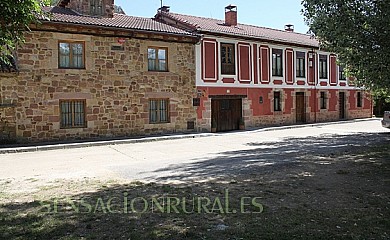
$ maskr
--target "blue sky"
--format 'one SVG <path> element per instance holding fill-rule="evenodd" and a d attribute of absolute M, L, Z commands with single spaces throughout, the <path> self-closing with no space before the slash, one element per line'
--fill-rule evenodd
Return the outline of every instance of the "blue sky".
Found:
<path fill-rule="evenodd" d="M 172 12 L 190 15 L 215 18 L 218 19 L 224 19 L 224 7 L 230 4 L 235 4 L 238 8 L 238 21 L 242 23 L 278 29 L 284 29 L 284 25 L 290 23 L 295 25 L 295 32 L 306 33 L 308 29 L 304 22 L 304 18 L 301 14 L 301 0 L 273 0 L 269 1 L 263 0 L 194 0 L 163 0 L 163 4 L 171 7 Z M 127 15 L 147 17 L 153 17 L 160 6 L 160 0 L 115 0 L 115 4 L 122 7 Z"/>

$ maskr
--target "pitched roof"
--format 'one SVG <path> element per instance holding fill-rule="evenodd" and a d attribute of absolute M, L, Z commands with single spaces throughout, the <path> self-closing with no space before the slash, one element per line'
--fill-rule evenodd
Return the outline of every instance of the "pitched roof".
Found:
<path fill-rule="evenodd" d="M 247 37 L 259 39 L 269 41 L 273 41 L 285 43 L 295 44 L 313 47 L 318 47 L 319 45 L 318 41 L 307 34 L 296 33 L 256 26 L 249 25 L 245 24 L 239 24 L 236 26 L 231 26 L 225 25 L 225 21 L 216 19 L 201 17 L 180 14 L 169 12 L 165 12 L 159 11 L 157 16 L 161 14 L 165 17 L 167 17 L 180 22 L 198 31 L 212 33 L 236 36 L 243 37 Z"/>
<path fill-rule="evenodd" d="M 166 33 L 174 34 L 187 35 L 194 35 L 186 31 L 182 30 L 174 27 L 154 20 L 155 19 L 149 18 L 137 17 L 114 13 L 114 18 L 106 18 L 87 16 L 82 15 L 68 8 L 65 8 L 56 6 L 54 7 L 46 7 L 44 10 L 52 14 L 51 15 L 50 19 L 43 19 L 41 20 L 52 22 L 56 22 L 77 24 L 93 26 L 97 26 L 126 29 L 137 30 Z"/>

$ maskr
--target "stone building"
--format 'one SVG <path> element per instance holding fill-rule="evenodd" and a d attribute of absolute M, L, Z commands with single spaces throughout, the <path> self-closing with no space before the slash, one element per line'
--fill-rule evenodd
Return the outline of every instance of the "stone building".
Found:
<path fill-rule="evenodd" d="M 223 20 L 187 15 L 171 12 L 168 6 L 160 9 L 155 18 L 172 26 L 178 27 L 201 35 L 201 42 L 195 46 L 196 66 L 196 83 L 198 96 L 197 105 L 197 128 L 204 130 L 214 128 L 218 131 L 226 131 L 251 127 L 319 122 L 372 117 L 372 103 L 369 92 L 357 87 L 345 75 L 342 66 L 337 66 L 337 56 L 320 48 L 318 41 L 309 35 L 294 32 L 293 25 L 286 25 L 284 30 L 273 29 L 239 23 L 237 7 L 229 4 L 225 9 L 225 16 Z"/>
<path fill-rule="evenodd" d="M 145 134 L 194 131 L 196 120 L 196 110 L 192 105 L 192 99 L 196 96 L 195 79 L 195 47 L 198 37 L 180 29 L 147 18 L 135 17 L 114 13 L 114 0 L 61 0 L 57 6 L 45 9 L 52 14 L 50 20 L 42 20 L 41 24 L 31 26 L 31 30 L 25 33 L 25 43 L 16 51 L 14 66 L 2 66 L 0 70 L 0 142 L 17 140 L 23 142 L 49 141 L 114 137 Z"/>
<path fill-rule="evenodd" d="M 369 93 L 353 85 L 352 81 L 346 78 L 342 67 L 337 65 L 337 55 L 319 49 L 318 41 L 305 34 L 295 33 L 291 24 L 283 31 L 238 23 L 237 6 L 230 5 L 225 8 L 225 19 L 221 20 L 171 13 L 168 6 L 160 8 L 154 19 L 128 16 L 110 0 L 60 0 L 57 6 L 45 9 L 52 14 L 50 20 L 43 19 L 41 24 L 31 26 L 31 30 L 25 33 L 26 42 L 17 51 L 11 65 L 0 64 L 0 142 L 13 141 L 28 142 L 120 137 L 164 133 L 202 131 L 226 131 L 260 126 L 290 124 L 370 117 L 372 113 L 372 104 Z"/>

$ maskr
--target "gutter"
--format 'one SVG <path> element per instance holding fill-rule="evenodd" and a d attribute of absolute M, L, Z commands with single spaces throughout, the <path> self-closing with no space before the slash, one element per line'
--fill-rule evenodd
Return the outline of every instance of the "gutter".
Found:
<path fill-rule="evenodd" d="M 66 26 L 87 28 L 101 30 L 116 31 L 133 32 L 130 36 L 117 34 L 100 34 L 85 32 L 77 32 L 80 34 L 92 35 L 105 36 L 122 36 L 138 38 L 134 36 L 134 32 L 144 34 L 154 34 L 179 37 L 193 39 L 194 44 L 200 40 L 200 35 L 188 32 L 188 34 L 172 33 L 164 31 L 150 30 L 137 29 L 129 28 L 124 28 L 112 26 L 107 26 L 88 24 L 84 24 L 68 22 L 56 21 L 47 21 L 43 20 L 40 24 L 35 24 L 31 26 L 31 30 L 48 31 L 57 32 L 70 33 L 74 33 L 74 31 L 66 31 L 57 29 L 40 29 L 39 27 L 41 24 L 44 28 L 44 25 L 59 25 Z M 157 39 L 163 41 L 163 39 Z M 179 40 L 175 42 L 180 42 Z"/>

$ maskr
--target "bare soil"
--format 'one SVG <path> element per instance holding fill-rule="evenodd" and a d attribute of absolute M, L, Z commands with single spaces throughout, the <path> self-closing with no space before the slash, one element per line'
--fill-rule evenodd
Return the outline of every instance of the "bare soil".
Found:
<path fill-rule="evenodd" d="M 81 180 L 57 180 L 43 186 L 34 184 L 36 178 L 22 181 L 14 179 L 2 179 L 0 185 L 0 239 L 263 239 L 390 239 L 390 144 L 387 135 L 376 141 L 352 141 L 354 137 L 366 138 L 368 136 L 349 136 L 342 148 L 333 146 L 341 146 L 339 140 L 330 138 L 323 140 L 327 143 L 338 141 L 335 145 L 329 144 L 322 149 L 318 139 L 291 139 L 277 146 L 274 152 L 266 152 L 260 145 L 258 149 L 225 154 L 221 159 L 214 159 L 197 165 L 187 166 L 188 172 L 198 179 L 180 184 L 170 184 L 162 181 L 167 179 L 150 183 L 130 182 L 116 179 L 110 180 L 103 180 L 88 178 Z M 226 164 L 226 169 L 214 169 L 212 162 L 228 160 L 231 165 Z M 170 180 L 178 180 L 181 176 L 175 176 Z M 279 146 L 284 152 L 276 152 Z M 262 159 L 274 159 L 274 161 L 262 161 Z M 209 180 L 207 173 L 214 179 Z"/>

